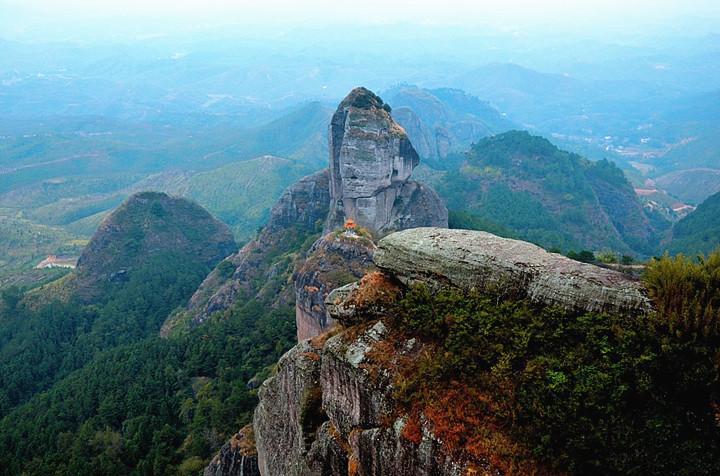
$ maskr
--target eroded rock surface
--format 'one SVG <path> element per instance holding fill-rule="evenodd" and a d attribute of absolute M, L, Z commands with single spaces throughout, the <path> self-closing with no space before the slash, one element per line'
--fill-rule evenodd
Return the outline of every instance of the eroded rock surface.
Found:
<path fill-rule="evenodd" d="M 423 416 L 413 421 L 393 397 L 397 374 L 421 357 L 428 348 L 419 340 L 388 331 L 384 323 L 393 316 L 393 303 L 413 283 L 422 282 L 435 289 L 449 287 L 476 291 L 510 299 L 529 299 L 542 305 L 554 305 L 573 311 L 617 312 L 633 315 L 651 309 L 640 284 L 617 272 L 578 262 L 545 251 L 529 243 L 501 238 L 484 232 L 430 228 L 419 228 L 395 233 L 380 240 L 373 259 L 379 270 L 366 274 L 360 281 L 332 290 L 325 302 L 330 317 L 342 324 L 334 333 L 301 342 L 281 359 L 276 375 L 263 384 L 254 421 L 262 475 L 330 475 L 455 475 L 478 474 L 498 476 L 502 473 L 488 460 L 466 459 L 434 436 L 432 423 Z"/>
<path fill-rule="evenodd" d="M 392 119 L 389 106 L 373 93 L 365 88 L 356 88 L 341 102 L 332 119 L 329 132 L 331 205 L 325 231 L 339 228 L 347 218 L 351 218 L 361 225 L 381 234 L 411 226 L 447 226 L 447 211 L 441 200 L 431 189 L 409 180 L 412 172 L 419 162 L 419 158 L 403 128 Z"/>
<path fill-rule="evenodd" d="M 272 210 L 268 225 L 252 240 L 209 274 L 191 298 L 186 309 L 170 317 L 163 327 L 160 335 L 167 335 L 182 322 L 188 321 L 195 325 L 201 324 L 213 314 L 228 309 L 242 296 L 249 298 L 260 298 L 274 305 L 293 305 L 293 288 L 284 280 L 272 278 L 284 275 L 290 276 L 294 269 L 292 262 L 280 261 L 274 263 L 272 256 L 295 251 L 304 235 L 312 234 L 328 215 L 329 185 L 328 171 L 324 170 L 304 178 L 286 190 Z"/>
<path fill-rule="evenodd" d="M 550 253 L 531 243 L 499 237 L 486 232 L 432 228 L 416 228 L 395 233 L 380 240 L 374 258 L 375 265 L 406 283 L 420 281 L 435 286 L 449 285 L 468 290 L 473 289 L 515 299 L 527 298 L 534 302 L 558 306 L 567 310 L 628 313 L 641 313 L 650 309 L 650 303 L 640 283 L 632 280 L 622 273 L 575 261 L 558 254 Z"/>
<path fill-rule="evenodd" d="M 367 367 L 369 352 L 387 337 L 386 327 L 380 321 L 355 338 L 340 334 L 327 340 L 324 344 L 303 341 L 281 359 L 276 375 L 264 383 L 260 391 L 260 403 L 255 413 L 254 421 L 261 474 L 268 476 L 341 476 L 352 475 L 375 476 L 457 476 L 468 474 L 466 463 L 454 460 L 443 452 L 441 443 L 424 427 L 419 443 L 410 442 L 403 434 L 405 419 L 393 416 L 392 388 L 389 375 L 372 375 Z M 488 465 L 484 474 L 493 475 L 499 474 Z"/>
<path fill-rule="evenodd" d="M 374 268 L 372 257 L 375 247 L 372 240 L 352 232 L 342 232 L 338 231 L 326 235 L 315 242 L 309 251 L 308 256 L 293 276 L 296 304 L 296 323 L 298 340 L 306 339 L 320 334 L 335 321 L 327 315 L 324 301 L 330 291 L 338 287 L 361 278 L 365 273 Z"/>
<path fill-rule="evenodd" d="M 203 476 L 260 476 L 254 438 L 252 425 L 248 425 L 241 430 L 228 441 L 205 469 Z"/>

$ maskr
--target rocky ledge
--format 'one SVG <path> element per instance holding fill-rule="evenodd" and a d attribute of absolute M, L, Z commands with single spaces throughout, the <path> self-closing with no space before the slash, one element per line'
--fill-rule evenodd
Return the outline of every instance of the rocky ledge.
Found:
<path fill-rule="evenodd" d="M 474 231 L 422 228 L 395 233 L 380 240 L 373 260 L 379 271 L 370 272 L 358 283 L 349 284 L 331 292 L 325 302 L 329 315 L 339 323 L 326 334 L 301 342 L 280 360 L 276 374 L 262 385 L 254 420 L 260 473 L 267 476 L 376 475 L 501 475 L 501 471 L 490 461 L 474 458 L 471 462 L 445 445 L 433 432 L 433 425 L 422 417 L 412 420 L 393 399 L 394 373 L 406 368 L 404 363 L 417 360 L 425 349 L 416 339 L 391 333 L 385 325 L 393 314 L 392 305 L 409 285 L 420 282 L 436 289 L 449 287 L 464 290 L 473 290 L 510 299 L 530 299 L 541 305 L 560 306 L 570 311 L 616 312 L 632 315 L 650 310 L 650 305 L 640 284 L 617 272 L 581 263 L 547 252 L 531 244 Z"/>
<path fill-rule="evenodd" d="M 378 322 L 353 338 L 342 332 L 323 341 L 318 338 L 301 342 L 281 359 L 276 375 L 264 383 L 260 390 L 260 402 L 254 417 L 260 474 L 270 476 L 345 476 L 364 475 L 387 476 L 413 476 L 483 474 L 488 476 L 500 474 L 489 465 L 483 467 L 454 459 L 445 454 L 441 443 L 423 423 L 417 440 L 409 439 L 406 433 L 407 418 L 395 415 L 390 374 L 385 373 L 375 374 L 370 370 L 371 354 L 387 337 L 388 332 L 382 322 Z M 413 341 L 408 341 L 404 350 L 409 354 L 414 351 Z"/>
<path fill-rule="evenodd" d="M 527 299 L 545 305 L 555 305 L 567 310 L 634 314 L 649 311 L 650 303 L 640 283 L 619 272 L 572 260 L 556 253 L 550 253 L 531 243 L 499 237 L 486 232 L 429 228 L 417 228 L 394 233 L 379 241 L 374 257 L 375 265 L 405 283 L 423 282 L 431 286 L 451 286 L 466 290 L 475 290 L 511 299 Z"/>

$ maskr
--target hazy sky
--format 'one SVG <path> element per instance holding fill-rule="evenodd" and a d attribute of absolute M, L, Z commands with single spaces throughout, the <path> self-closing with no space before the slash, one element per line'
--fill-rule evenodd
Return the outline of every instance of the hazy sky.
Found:
<path fill-rule="evenodd" d="M 716 0 L 435 0 L 264 0 L 257 1 L 239 0 L 0 0 L 0 32 L 11 36 L 19 32 L 26 34 L 41 24 L 73 24 L 112 19 L 112 23 L 102 24 L 109 31 L 121 29 L 134 20 L 153 20 L 189 26 L 207 24 L 211 22 L 237 22 L 259 25 L 298 24 L 325 25 L 335 23 L 377 24 L 382 23 L 414 23 L 428 25 L 490 26 L 500 30 L 507 30 L 549 27 L 581 31 L 592 26 L 594 30 L 643 28 L 649 25 L 667 24 L 671 28 L 674 20 L 679 18 L 704 20 L 720 18 L 720 1 Z"/>

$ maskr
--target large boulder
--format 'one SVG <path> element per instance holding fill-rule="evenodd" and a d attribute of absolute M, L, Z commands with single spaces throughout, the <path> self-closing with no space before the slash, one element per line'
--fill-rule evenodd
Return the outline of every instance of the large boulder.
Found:
<path fill-rule="evenodd" d="M 330 188 L 331 198 L 330 211 L 326 225 L 327 231 L 341 227 L 347 218 L 351 218 L 361 225 L 381 234 L 406 227 L 411 215 L 413 226 L 447 226 L 447 211 L 441 200 L 432 190 L 409 180 L 412 172 L 419 162 L 419 158 L 404 129 L 391 118 L 389 106 L 373 93 L 365 88 L 356 88 L 341 102 L 331 121 L 329 135 L 330 165 Z M 413 200 L 421 200 L 424 206 L 420 205 Z"/>
<path fill-rule="evenodd" d="M 374 258 L 375 265 L 405 283 L 424 282 L 432 287 L 451 286 L 466 290 L 475 290 L 515 299 L 525 299 L 545 305 L 555 305 L 567 310 L 602 312 L 613 312 L 634 314 L 649 311 L 650 303 L 641 284 L 619 272 L 575 261 L 555 253 L 550 253 L 531 243 L 498 237 L 487 232 L 433 228 L 417 228 L 394 233 L 380 240 Z"/>

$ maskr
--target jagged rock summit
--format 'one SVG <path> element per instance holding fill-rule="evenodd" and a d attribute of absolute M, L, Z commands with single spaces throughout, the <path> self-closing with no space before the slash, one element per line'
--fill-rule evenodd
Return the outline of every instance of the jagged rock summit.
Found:
<path fill-rule="evenodd" d="M 260 283 L 279 282 L 278 276 L 291 271 L 286 264 L 275 262 L 277 255 L 297 253 L 299 249 L 291 249 L 299 234 L 310 235 L 318 232 L 318 223 L 323 226 L 323 234 L 295 269 L 294 281 L 298 335 L 300 339 L 314 336 L 333 322 L 326 317 L 324 301 L 327 294 L 351 268 L 356 279 L 369 269 L 374 244 L 356 239 L 358 249 L 353 250 L 353 241 L 327 235 L 342 229 L 348 218 L 374 236 L 382 236 L 394 231 L 421 226 L 448 227 L 448 212 L 440 197 L 429 187 L 409 178 L 419 159 L 404 130 L 390 117 L 391 108 L 372 92 L 364 88 L 355 88 L 340 104 L 329 126 L 330 166 L 289 187 L 273 208 L 267 225 L 258 236 L 209 275 L 191 299 L 187 309 L 171 317 L 163 328 L 164 336 L 182 321 L 197 325 L 216 313 L 230 308 L 240 295 L 263 299 L 273 293 L 278 297 L 269 299 L 273 306 L 283 305 L 293 300 L 293 290 L 290 286 L 279 290 Z"/>
<path fill-rule="evenodd" d="M 332 119 L 329 130 L 330 157 L 329 178 L 330 205 L 323 236 L 312 248 L 305 263 L 294 275 L 296 298 L 296 322 L 299 340 L 315 336 L 333 323 L 327 315 L 323 300 L 332 289 L 342 283 L 337 278 L 350 272 L 357 278 L 370 269 L 374 244 L 352 232 L 346 237 L 336 235 L 348 220 L 373 235 L 381 236 L 393 231 L 422 226 L 448 227 L 448 212 L 438 195 L 430 188 L 409 178 L 420 159 L 402 127 L 393 120 L 390 114 L 391 108 L 372 92 L 364 88 L 355 88 L 340 104 Z"/>
<path fill-rule="evenodd" d="M 329 133 L 331 205 L 325 229 L 329 231 L 341 227 L 347 218 L 382 235 L 391 231 L 420 226 L 447 226 L 447 210 L 433 189 L 409 179 L 413 170 L 419 163 L 419 157 L 403 128 L 392 119 L 390 106 L 368 89 L 360 87 L 353 90 L 340 104 L 331 121 Z"/>

